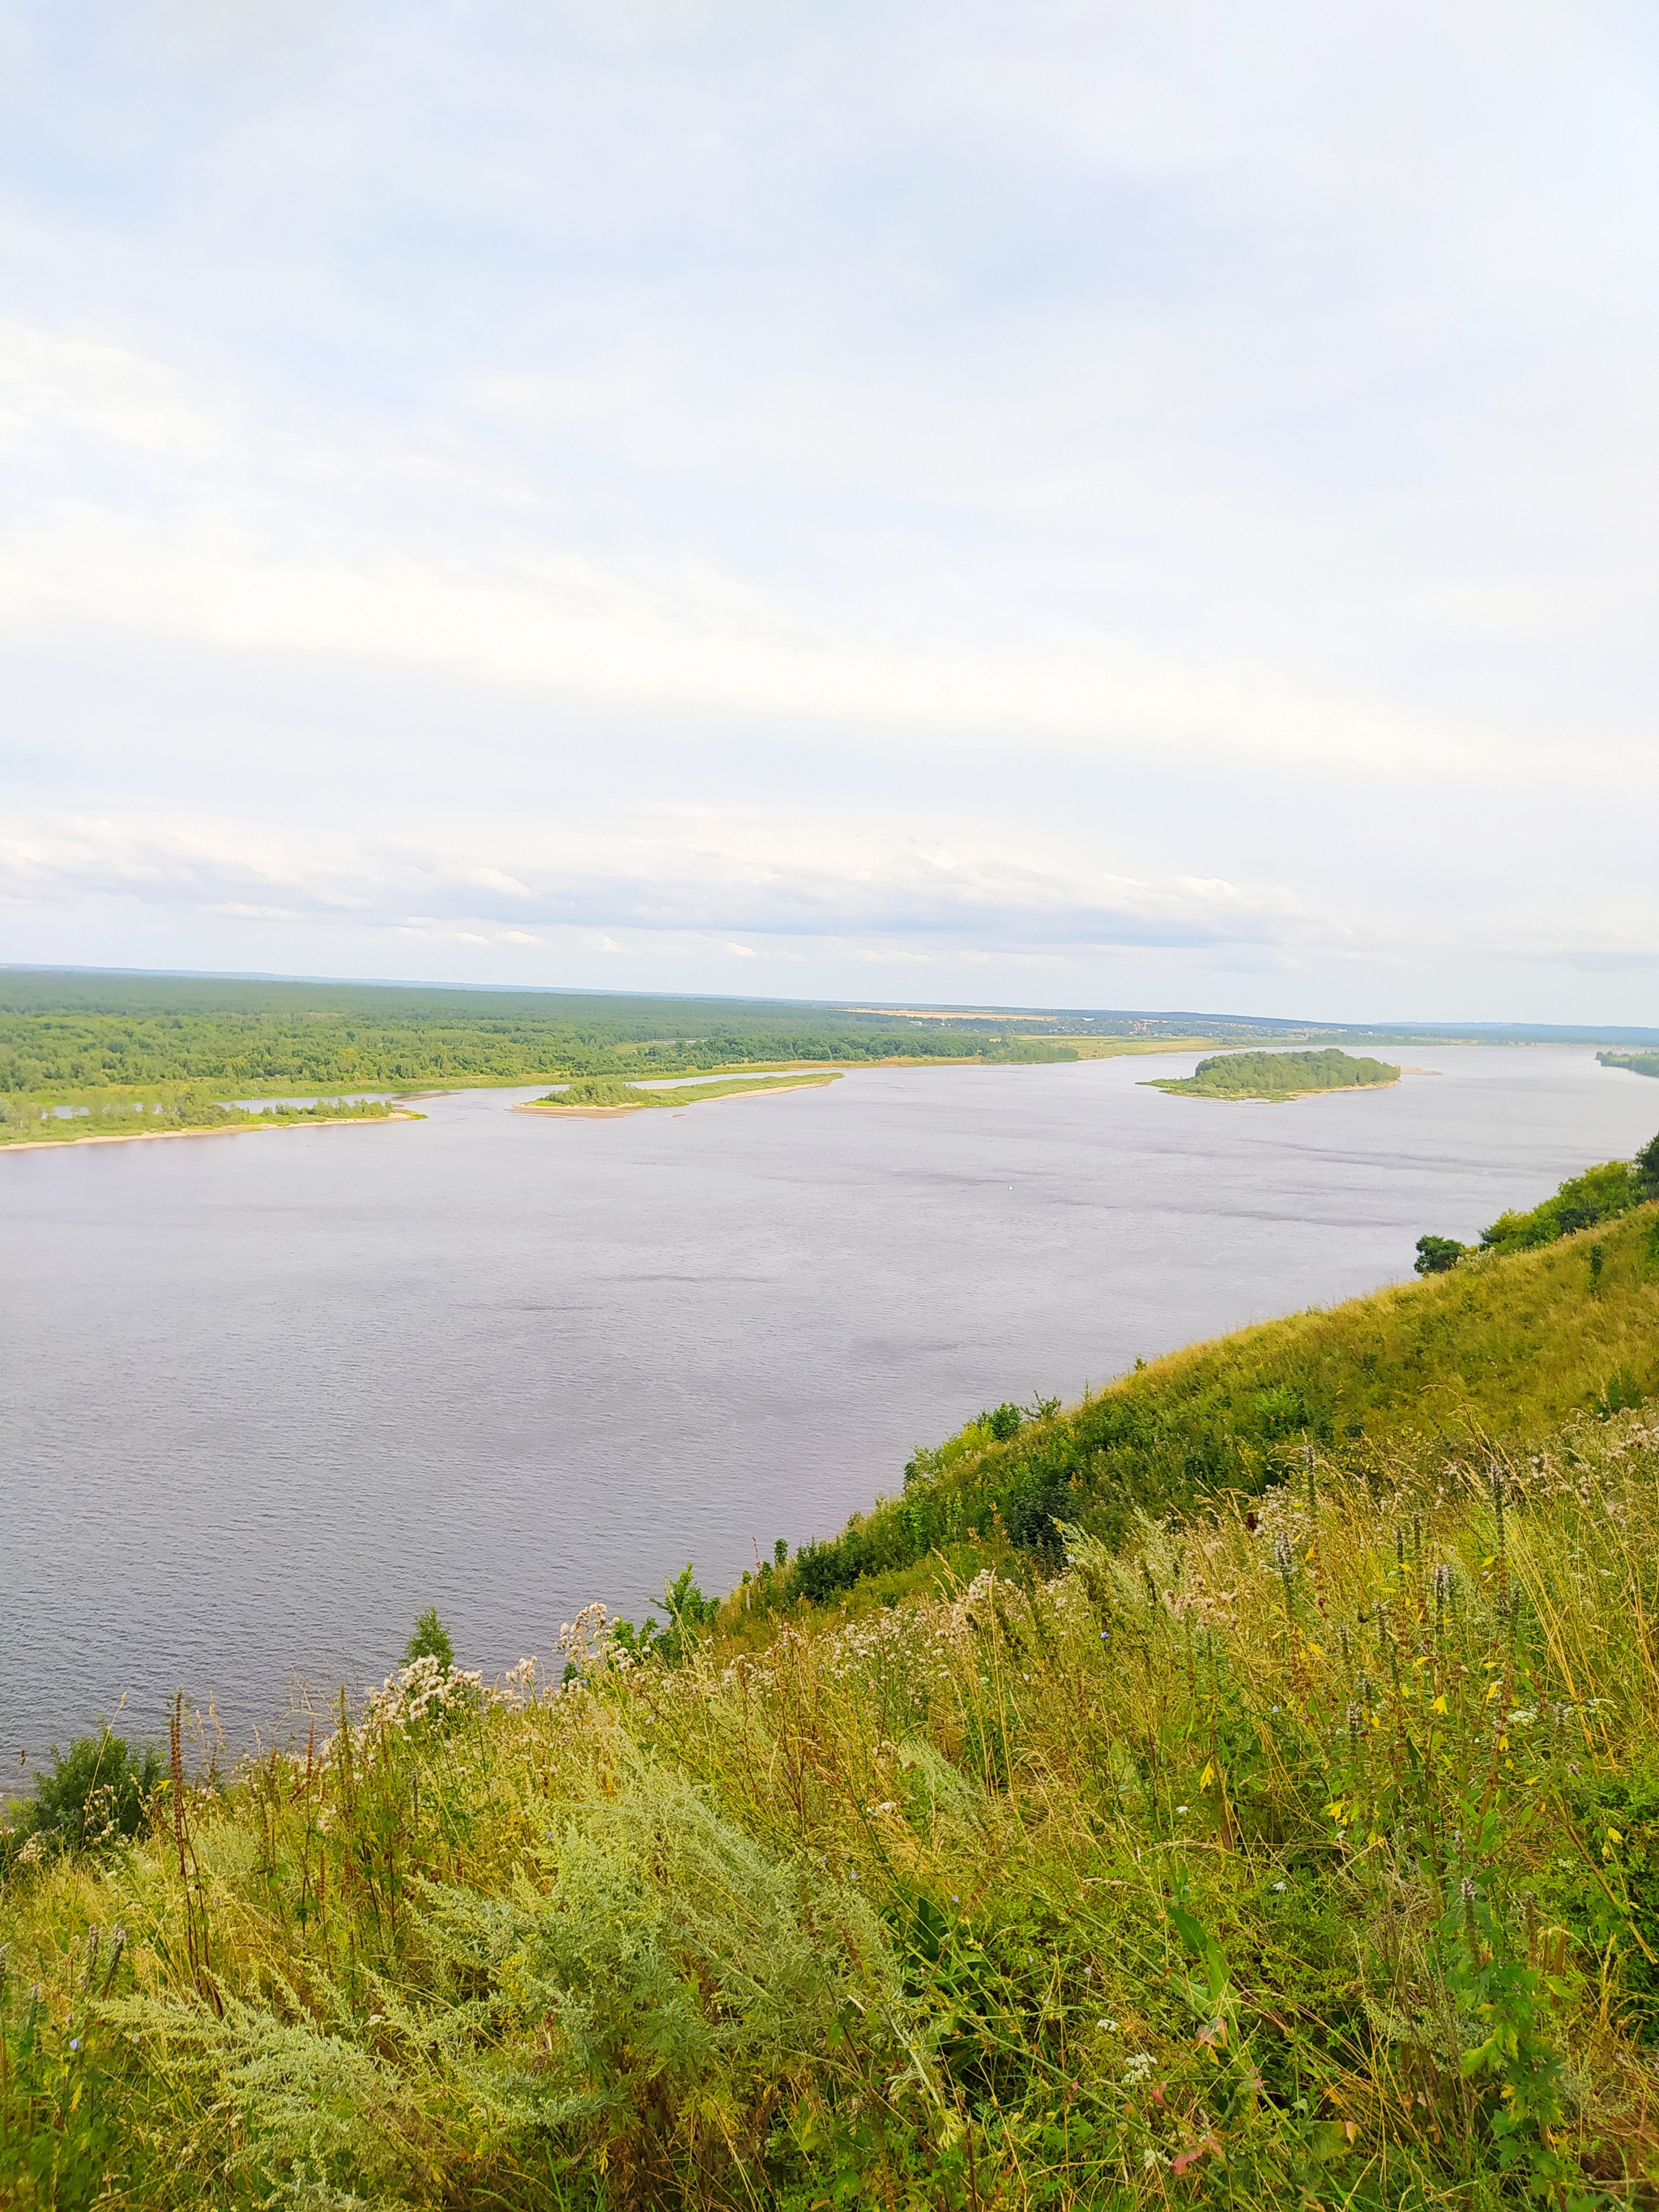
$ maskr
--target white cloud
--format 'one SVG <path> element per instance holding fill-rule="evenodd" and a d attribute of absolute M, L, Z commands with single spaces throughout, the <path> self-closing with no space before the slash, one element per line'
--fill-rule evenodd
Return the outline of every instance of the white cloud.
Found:
<path fill-rule="evenodd" d="M 1627 13 L 1389 5 L 1012 10 L 982 0 L 837 9 L 567 5 L 245 14 L 149 8 L 47 38 L 31 0 L 0 82 L 0 169 L 17 283 L 0 338 L 0 647 L 9 664 L 0 743 L 0 950 L 121 949 L 132 915 L 203 967 L 301 942 L 307 965 L 374 971 L 389 943 L 556 981 L 573 947 L 641 981 L 653 963 L 813 962 L 995 962 L 1042 980 L 1111 960 L 1249 964 L 1342 995 L 1381 967 L 1507 1015 L 1541 963 L 1622 1004 L 1659 937 L 1648 855 L 1659 774 L 1649 725 L 1650 603 L 1659 575 L 1659 312 L 1646 279 L 1659 237 L 1651 25 Z"/>

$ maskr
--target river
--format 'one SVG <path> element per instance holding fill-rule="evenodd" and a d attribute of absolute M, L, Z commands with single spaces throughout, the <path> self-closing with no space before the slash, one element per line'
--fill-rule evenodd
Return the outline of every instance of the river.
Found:
<path fill-rule="evenodd" d="M 1469 1237 L 1505 1206 L 1533 1204 L 1590 1161 L 1630 1154 L 1659 1127 L 1659 1083 L 1602 1068 L 1583 1049 L 1418 1048 L 1399 1086 L 1266 1107 L 1164 1097 L 1144 1079 L 1191 1069 L 1194 1055 L 1045 1066 L 868 1070 L 820 1089 L 602 1121 L 512 1114 L 525 1092 L 471 1091 L 422 1101 L 426 1120 L 0 1154 L 5 1263 L 0 1297 L 0 1753 L 18 1765 L 118 1708 L 131 1734 L 154 1735 L 174 1686 L 216 1707 L 235 1742 L 289 1710 L 293 1680 L 359 1685 L 386 1672 L 422 1607 L 436 1603 L 465 1662 L 494 1670 L 555 1647 L 560 1622 L 596 1595 L 636 1615 L 689 1559 L 708 1590 L 724 1590 L 780 1535 L 796 1545 L 899 1483 L 905 1458 L 1000 1399 L 1078 1395 L 1147 1356 L 1264 1316 L 1340 1299 L 1407 1275 L 1419 1233 Z"/>

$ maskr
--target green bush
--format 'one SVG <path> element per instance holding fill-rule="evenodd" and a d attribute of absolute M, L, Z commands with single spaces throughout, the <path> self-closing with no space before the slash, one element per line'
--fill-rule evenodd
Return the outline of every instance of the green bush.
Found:
<path fill-rule="evenodd" d="M 434 1658 L 446 1668 L 453 1668 L 454 1653 L 452 1639 L 435 1607 L 429 1606 L 419 1616 L 405 1650 L 405 1662 L 410 1665 L 423 1658 Z"/>
<path fill-rule="evenodd" d="M 65 1753 L 52 1747 L 52 1770 L 39 1778 L 33 1796 L 16 1809 L 7 1844 L 8 1856 L 14 1859 L 33 1841 L 37 1856 L 100 1850 L 137 1836 L 148 1820 L 151 1798 L 166 1770 L 154 1746 L 137 1753 L 106 1726 L 100 1734 L 75 1739 Z"/>
<path fill-rule="evenodd" d="M 1426 1234 L 1417 1241 L 1414 1272 L 1421 1276 L 1449 1272 L 1466 1254 L 1468 1248 L 1455 1240 Z"/>

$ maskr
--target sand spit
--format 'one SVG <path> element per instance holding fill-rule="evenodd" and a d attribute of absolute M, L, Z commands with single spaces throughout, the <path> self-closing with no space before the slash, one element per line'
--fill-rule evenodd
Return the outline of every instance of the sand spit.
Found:
<path fill-rule="evenodd" d="M 62 1151 L 82 1146 L 163 1140 L 169 1139 L 223 1136 L 283 1130 L 359 1126 L 371 1127 L 390 1122 L 426 1118 L 413 1110 L 395 1109 L 385 1115 L 360 1115 L 250 1121 L 194 1128 L 101 1133 L 88 1133 L 86 1136 L 22 1140 L 0 1146 L 0 1153 L 33 1150 Z"/>
<path fill-rule="evenodd" d="M 712 1105 L 746 1098 L 779 1096 L 805 1089 L 828 1087 L 820 1075 L 799 1082 L 732 1091 L 717 1097 L 674 1097 L 665 1091 L 659 1108 L 641 1101 L 630 1101 L 614 1105 L 563 1105 L 542 1102 L 525 1102 L 507 1109 L 513 1112 L 550 1115 L 565 1118 L 611 1118 L 669 1108 L 682 1113 L 690 1105 Z"/>

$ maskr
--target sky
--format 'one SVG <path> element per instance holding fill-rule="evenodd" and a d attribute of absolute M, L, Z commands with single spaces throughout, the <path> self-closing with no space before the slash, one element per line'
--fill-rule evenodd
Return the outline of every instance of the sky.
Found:
<path fill-rule="evenodd" d="M 1659 547 L 1659 15 L 1599 1 L 1237 0 L 0 0 L 0 961 L 953 1004 L 1187 1008 L 1333 1019 L 1659 1020 L 1659 751 L 1653 732 Z"/>

